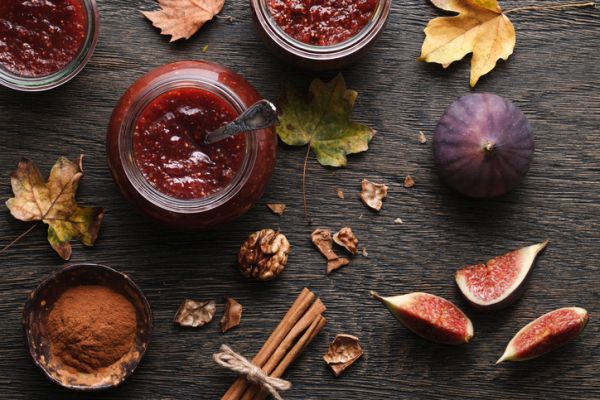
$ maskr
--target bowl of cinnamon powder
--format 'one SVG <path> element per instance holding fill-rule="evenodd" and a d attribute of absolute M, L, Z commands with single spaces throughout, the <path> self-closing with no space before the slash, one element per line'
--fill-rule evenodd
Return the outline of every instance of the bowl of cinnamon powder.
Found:
<path fill-rule="evenodd" d="M 152 313 L 149 304 L 141 290 L 127 275 L 105 266 L 94 264 L 79 264 L 68 266 L 49 276 L 31 293 L 25 305 L 22 324 L 27 347 L 33 360 L 49 379 L 66 388 L 86 391 L 106 389 L 117 386 L 133 373 L 141 360 L 150 342 L 153 326 Z"/>

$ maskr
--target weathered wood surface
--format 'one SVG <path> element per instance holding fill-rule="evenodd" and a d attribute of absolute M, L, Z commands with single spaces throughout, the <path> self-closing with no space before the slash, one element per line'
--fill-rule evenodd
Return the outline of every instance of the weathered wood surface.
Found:
<path fill-rule="evenodd" d="M 329 171 L 310 159 L 307 189 L 313 226 L 304 222 L 299 184 L 304 149 L 279 147 L 277 168 L 267 194 L 253 210 L 236 222 L 211 233 L 185 234 L 166 232 L 137 214 L 125 203 L 113 183 L 105 159 L 105 128 L 114 103 L 133 80 L 157 65 L 181 59 L 204 59 L 222 63 L 241 73 L 268 98 L 275 98 L 284 78 L 304 86 L 310 78 L 271 57 L 255 33 L 246 0 L 229 0 L 222 14 L 234 16 L 235 21 L 215 20 L 186 43 L 169 44 L 138 12 L 155 6 L 153 1 L 100 0 L 101 36 L 97 51 L 87 68 L 69 84 L 47 93 L 25 94 L 0 88 L 0 192 L 3 199 L 10 197 L 9 174 L 22 155 L 36 160 L 46 172 L 58 156 L 86 153 L 86 172 L 79 196 L 81 203 L 105 206 L 107 216 L 96 248 L 86 250 L 76 244 L 72 262 L 101 262 L 129 273 L 144 290 L 154 308 L 156 328 L 154 340 L 139 370 L 119 389 L 91 395 L 66 392 L 47 381 L 27 357 L 21 334 L 20 319 L 26 295 L 47 275 L 63 265 L 45 241 L 44 228 L 38 228 L 1 258 L 0 299 L 0 398 L 11 399 L 215 399 L 226 390 L 234 376 L 212 364 L 211 355 L 224 342 L 248 356 L 253 355 L 303 286 L 310 286 L 327 303 L 329 325 L 286 375 L 295 384 L 287 399 L 466 399 L 599 398 L 600 232 L 600 11 L 588 9 L 511 14 L 519 35 L 515 54 L 479 83 L 476 91 L 494 91 L 515 101 L 530 118 L 535 129 L 536 153 L 532 169 L 523 185 L 505 197 L 491 201 L 473 201 L 454 194 L 439 181 L 433 168 L 430 145 L 419 145 L 416 134 L 422 129 L 430 140 L 438 117 L 456 96 L 468 92 L 468 61 L 459 62 L 444 72 L 439 66 L 416 63 L 426 22 L 440 13 L 423 0 L 395 2 L 385 34 L 363 61 L 344 71 L 349 86 L 361 92 L 354 115 L 379 131 L 367 153 L 351 157 L 348 169 Z M 520 303 L 505 311 L 488 315 L 473 311 L 462 300 L 452 280 L 455 268 L 548 238 L 552 243 L 541 257 Z M 419 290 L 442 295 L 463 307 L 474 320 L 476 334 L 472 344 L 458 347 L 434 346 L 412 335 L 367 295 L 370 288 L 389 295 Z M 577 342 L 536 361 L 515 365 L 493 365 L 511 336 L 526 322 L 552 309 L 569 305 L 586 306 L 592 315 L 589 326 Z M 265 284 L 247 283 L 234 268 L 234 254 L 248 233 L 264 227 L 281 228 L 294 246 L 286 272 L 275 282 Z M 201 330 L 181 330 L 172 325 L 172 316 L 183 297 L 222 299 L 225 294 L 237 298 L 245 307 L 242 327 L 222 336 L 216 322 Z M 369 253 L 353 259 L 351 265 L 327 277 L 323 258 L 310 245 L 309 234 L 315 226 L 338 228 L 350 224 Z M 340 331 L 360 336 L 366 356 L 337 380 L 321 360 L 330 340 Z M 390 197 L 379 214 L 370 213 L 356 197 L 363 176 L 390 184 Z M 0 212 L 0 238 L 3 246 L 29 226 L 13 219 L 4 206 Z M 283 202 L 289 206 L 282 218 L 268 212 L 266 202 Z M 417 181 L 415 188 L 403 189 L 400 181 L 408 173 Z M 334 189 L 343 188 L 347 199 L 339 201 Z M 526 0 L 507 2 L 504 7 L 529 4 Z M 398 216 L 405 224 L 393 224 Z"/>

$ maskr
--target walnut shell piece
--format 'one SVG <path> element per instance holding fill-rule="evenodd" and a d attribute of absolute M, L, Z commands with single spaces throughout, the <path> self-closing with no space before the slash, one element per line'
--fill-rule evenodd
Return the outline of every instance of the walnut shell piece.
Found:
<path fill-rule="evenodd" d="M 388 186 L 384 184 L 380 183 L 375 183 L 370 181 L 364 178 L 361 185 L 361 190 L 360 197 L 364 204 L 370 208 L 377 211 L 381 209 L 383 203 L 382 202 L 387 196 Z"/>
<path fill-rule="evenodd" d="M 286 205 L 282 203 L 271 203 L 266 205 L 269 210 L 273 213 L 279 216 L 283 215 L 284 212 L 286 208 Z"/>
<path fill-rule="evenodd" d="M 358 240 L 352 231 L 351 227 L 344 227 L 333 236 L 333 241 L 339 245 L 343 247 L 349 252 L 354 255 L 358 255 Z"/>
<path fill-rule="evenodd" d="M 225 300 L 226 300 L 223 316 L 220 321 L 220 327 L 222 334 L 236 327 L 240 324 L 243 310 L 242 305 L 232 298 L 226 296 Z"/>
<path fill-rule="evenodd" d="M 357 337 L 347 334 L 338 334 L 329 346 L 329 350 L 323 357 L 324 360 L 328 365 L 336 377 L 341 375 L 344 371 L 362 356 L 363 352 Z"/>
<path fill-rule="evenodd" d="M 252 233 L 242 245 L 237 256 L 237 260 L 241 273 L 247 278 L 252 278 L 256 280 L 265 281 L 274 279 L 285 269 L 290 249 L 290 245 L 285 235 L 270 229 L 265 229 Z"/>
<path fill-rule="evenodd" d="M 406 188 L 412 188 L 415 184 L 415 182 L 413 178 L 409 175 L 407 175 L 404 179 L 403 186 Z"/>
<path fill-rule="evenodd" d="M 319 228 L 312 232 L 311 237 L 312 242 L 315 246 L 327 260 L 327 267 L 326 272 L 328 274 L 341 267 L 349 264 L 349 260 L 346 258 L 341 258 L 332 250 L 333 242 L 333 238 L 330 230 Z"/>
<path fill-rule="evenodd" d="M 214 300 L 204 301 L 196 301 L 189 299 L 185 299 L 181 304 L 174 318 L 174 322 L 184 327 L 201 327 L 210 322 L 214 317 L 216 310 L 216 304 Z"/>

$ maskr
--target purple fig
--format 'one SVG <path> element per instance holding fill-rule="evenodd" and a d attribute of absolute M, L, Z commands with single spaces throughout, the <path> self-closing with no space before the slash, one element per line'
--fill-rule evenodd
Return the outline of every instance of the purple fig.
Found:
<path fill-rule="evenodd" d="M 504 308 L 512 304 L 521 296 L 526 279 L 539 252 L 546 247 L 548 241 L 522 248 L 494 258 L 486 263 L 468 266 L 459 269 L 455 276 L 456 283 L 464 296 L 475 308 L 485 311 L 492 311 Z"/>
<path fill-rule="evenodd" d="M 533 156 L 534 146 L 531 127 L 525 115 L 513 104 L 500 96 L 489 93 L 465 95 L 452 103 L 439 120 L 433 140 L 434 161 L 442 179 L 455 190 L 470 197 L 481 198 L 490 198 L 504 194 L 518 184 L 527 173 Z"/>
<path fill-rule="evenodd" d="M 567 307 L 558 309 L 543 315 L 527 325 L 518 332 L 509 343 L 504 353 L 497 363 L 505 361 L 523 361 L 533 359 L 556 349 L 577 337 L 584 329 L 589 319 L 587 311 L 585 309 L 577 307 Z"/>
<path fill-rule="evenodd" d="M 449 301 L 443 298 L 423 292 L 416 292 L 398 296 L 388 297 L 383 297 L 372 291 L 371 296 L 383 303 L 394 316 L 404 325 L 416 334 L 430 341 L 443 344 L 458 344 L 467 343 L 473 336 L 473 326 L 470 320 L 459 308 Z"/>

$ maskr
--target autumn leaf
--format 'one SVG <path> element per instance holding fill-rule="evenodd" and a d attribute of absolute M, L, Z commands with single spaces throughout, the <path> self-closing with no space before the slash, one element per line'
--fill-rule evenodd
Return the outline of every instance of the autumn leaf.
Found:
<path fill-rule="evenodd" d="M 473 53 L 471 63 L 470 86 L 475 86 L 480 77 L 491 71 L 496 65 L 498 59 L 507 60 L 512 53 L 516 42 L 516 34 L 513 25 L 503 12 L 496 0 L 431 0 L 434 5 L 444 10 L 459 13 L 455 17 L 438 17 L 429 22 L 425 30 L 426 38 L 423 44 L 420 61 L 440 63 L 445 69 L 453 62 L 461 59 L 469 53 Z"/>
<path fill-rule="evenodd" d="M 291 86 L 287 85 L 285 89 L 283 102 L 279 105 L 282 110 L 276 130 L 283 143 L 294 146 L 309 145 L 320 163 L 325 166 L 340 167 L 348 165 L 346 155 L 366 151 L 375 131 L 367 126 L 352 122 L 350 115 L 358 95 L 356 91 L 347 89 L 343 76 L 340 74 L 327 84 L 318 79 L 313 80 L 310 86 L 308 99 L 299 96 Z"/>
<path fill-rule="evenodd" d="M 184 38 L 188 39 L 202 27 L 206 22 L 210 20 L 222 10 L 225 0 L 159 0 L 159 5 L 162 9 L 155 11 L 142 11 L 142 14 L 152 22 L 154 26 L 161 29 L 161 34 L 167 35 L 171 35 L 171 42 Z"/>
<path fill-rule="evenodd" d="M 11 185 L 15 197 L 9 199 L 6 204 L 13 216 L 21 221 L 41 221 L 48 225 L 48 240 L 53 248 L 63 259 L 68 260 L 72 252 L 70 240 L 77 239 L 87 246 L 93 246 L 98 234 L 103 217 L 103 209 L 96 207 L 81 207 L 76 203 L 75 196 L 79 182 L 83 174 L 82 165 L 83 155 L 73 161 L 63 157 L 59 158 L 53 167 L 46 183 L 39 170 L 33 162 L 27 159 L 22 159 L 19 163 L 17 169 L 11 176 Z"/>

